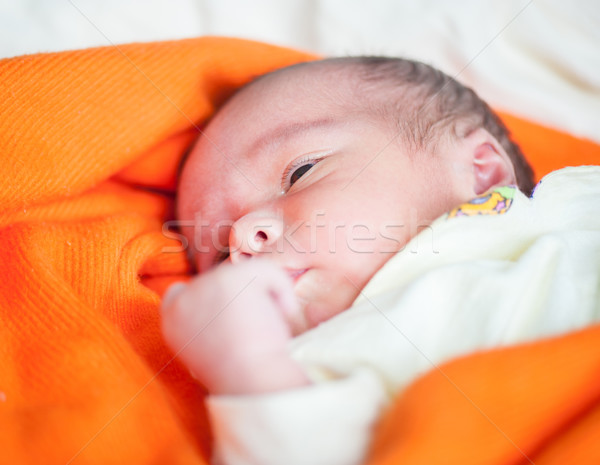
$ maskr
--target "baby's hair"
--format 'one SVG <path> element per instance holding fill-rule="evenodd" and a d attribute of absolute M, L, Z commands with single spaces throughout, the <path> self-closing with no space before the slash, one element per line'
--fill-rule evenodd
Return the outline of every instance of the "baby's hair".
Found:
<path fill-rule="evenodd" d="M 422 62 L 397 57 L 358 56 L 354 57 L 339 57 L 302 63 L 278 70 L 269 74 L 276 74 L 307 66 L 321 67 L 325 73 L 330 68 L 333 73 L 349 73 L 344 77 L 357 77 L 354 100 L 357 106 L 383 117 L 392 124 L 392 129 L 401 143 L 408 143 L 414 151 L 433 151 L 437 142 L 444 136 L 465 136 L 478 128 L 484 128 L 496 139 L 506 152 L 514 166 L 518 187 L 529 196 L 535 185 L 533 171 L 517 144 L 511 140 L 509 131 L 500 119 L 474 91 L 443 72 Z"/>

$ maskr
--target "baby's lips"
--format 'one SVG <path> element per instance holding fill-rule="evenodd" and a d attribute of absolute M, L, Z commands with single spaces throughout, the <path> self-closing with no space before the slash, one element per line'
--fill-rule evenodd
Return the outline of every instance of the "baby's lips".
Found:
<path fill-rule="evenodd" d="M 175 300 L 188 286 L 186 283 L 180 282 L 176 282 L 169 287 L 164 294 L 162 299 L 161 310 L 165 311 Z"/>
<path fill-rule="evenodd" d="M 308 269 L 286 269 L 286 271 L 288 275 L 292 280 L 295 283 L 304 273 L 308 271 Z"/>

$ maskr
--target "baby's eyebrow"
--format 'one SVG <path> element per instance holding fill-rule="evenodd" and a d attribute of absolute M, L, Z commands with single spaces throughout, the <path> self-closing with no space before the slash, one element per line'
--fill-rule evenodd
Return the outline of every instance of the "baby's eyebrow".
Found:
<path fill-rule="evenodd" d="M 249 148 L 249 153 L 254 153 L 261 150 L 266 146 L 276 144 L 307 131 L 316 129 L 320 129 L 333 126 L 342 125 L 341 121 L 331 118 L 321 118 L 318 119 L 307 121 L 282 124 L 273 129 L 262 134 L 253 142 Z"/>

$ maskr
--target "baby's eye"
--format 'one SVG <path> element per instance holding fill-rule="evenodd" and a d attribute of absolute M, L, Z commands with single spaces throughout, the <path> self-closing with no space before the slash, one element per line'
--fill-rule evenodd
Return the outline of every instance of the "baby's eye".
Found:
<path fill-rule="evenodd" d="M 314 161 L 305 164 L 296 169 L 292 172 L 290 177 L 289 184 L 290 187 L 296 182 L 318 162 Z"/>
<path fill-rule="evenodd" d="M 316 158 L 313 156 L 307 156 L 293 162 L 285 171 L 282 177 L 282 188 L 283 192 L 287 192 L 298 180 L 308 172 L 324 158 L 322 157 Z"/>

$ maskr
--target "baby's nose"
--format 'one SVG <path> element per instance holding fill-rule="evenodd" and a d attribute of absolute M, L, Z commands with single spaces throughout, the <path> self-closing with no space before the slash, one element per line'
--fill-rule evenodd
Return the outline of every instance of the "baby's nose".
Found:
<path fill-rule="evenodd" d="M 283 234 L 283 221 L 273 215 L 263 215 L 255 213 L 251 213 L 244 216 L 235 222 L 230 230 L 229 245 L 231 261 L 236 263 L 243 259 L 250 258 L 261 253 L 269 253 L 277 250 L 277 245 Z"/>

